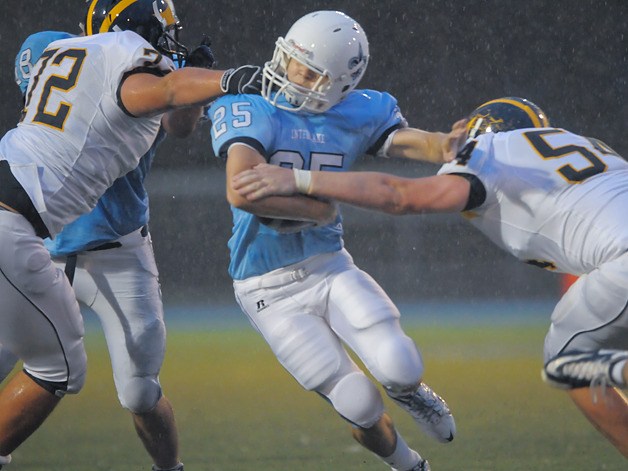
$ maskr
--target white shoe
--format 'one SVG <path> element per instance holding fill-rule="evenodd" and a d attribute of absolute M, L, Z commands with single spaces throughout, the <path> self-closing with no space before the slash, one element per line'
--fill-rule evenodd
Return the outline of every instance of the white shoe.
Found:
<path fill-rule="evenodd" d="M 427 460 L 421 460 L 417 465 L 410 470 L 408 471 L 431 471 L 430 465 L 429 464 Z"/>
<path fill-rule="evenodd" d="M 0 470 L 2 469 L 3 465 L 11 464 L 12 458 L 10 454 L 6 456 L 4 456 L 0 455 Z"/>
<path fill-rule="evenodd" d="M 547 362 L 542 372 L 542 376 L 545 382 L 555 387 L 568 389 L 573 388 L 603 386 L 625 388 L 627 384 L 615 382 L 611 375 L 611 370 L 615 364 L 628 360 L 628 352 L 619 350 L 600 350 L 588 352 L 575 351 L 559 354 Z"/>
<path fill-rule="evenodd" d="M 415 392 L 397 393 L 387 390 L 388 395 L 402 408 L 411 415 L 417 424 L 425 433 L 441 443 L 447 443 L 453 441 L 456 431 L 456 427 L 454 419 L 445 401 L 430 388 L 422 382 Z"/>

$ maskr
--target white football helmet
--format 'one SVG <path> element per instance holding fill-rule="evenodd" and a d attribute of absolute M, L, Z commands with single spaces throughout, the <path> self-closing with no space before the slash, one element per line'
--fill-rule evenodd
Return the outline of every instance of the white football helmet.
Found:
<path fill-rule="evenodd" d="M 290 111 L 299 111 L 303 110 L 315 113 L 322 113 L 339 102 L 356 87 L 365 72 L 369 57 L 369 47 L 365 33 L 357 22 L 342 12 L 334 11 L 318 11 L 307 15 L 296 21 L 285 36 L 278 38 L 272 60 L 266 63 L 263 71 L 262 96 L 276 107 Z M 288 81 L 287 67 L 291 58 L 298 61 L 321 76 L 310 89 Z M 282 97 L 289 103 L 284 103 Z"/>

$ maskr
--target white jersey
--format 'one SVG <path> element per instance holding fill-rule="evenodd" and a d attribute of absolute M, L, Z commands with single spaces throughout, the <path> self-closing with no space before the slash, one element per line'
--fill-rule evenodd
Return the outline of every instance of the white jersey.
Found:
<path fill-rule="evenodd" d="M 467 145 L 474 146 L 470 154 L 441 168 L 438 174 L 464 173 L 476 175 L 486 189 L 486 199 L 478 207 L 464 213 L 471 223 L 495 243 L 521 260 L 547 269 L 579 275 L 590 271 L 628 251 L 628 163 L 608 147 L 599 141 L 576 135 L 562 129 L 545 128 L 483 134 Z"/>
<path fill-rule="evenodd" d="M 35 66 L 26 96 L 26 108 L 24 118 L 17 128 L 7 133 L 0 143 L 0 158 L 9 161 L 13 174 L 26 191 L 53 237 L 63 226 L 94 207 L 102 194 L 116 179 L 137 167 L 140 157 L 146 153 L 155 139 L 160 126 L 161 115 L 145 118 L 136 118 L 127 113 L 119 101 L 119 88 L 125 75 L 138 71 L 164 75 L 174 68 L 171 60 L 161 55 L 146 41 L 134 32 L 124 31 L 62 40 L 51 43 Z"/>

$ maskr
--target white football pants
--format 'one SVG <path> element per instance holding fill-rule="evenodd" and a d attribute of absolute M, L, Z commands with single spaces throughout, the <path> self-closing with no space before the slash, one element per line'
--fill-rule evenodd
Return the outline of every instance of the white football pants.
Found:
<path fill-rule="evenodd" d="M 117 240 L 122 246 L 109 249 L 83 252 L 78 255 L 73 285 L 77 300 L 94 311 L 101 323 L 111 359 L 114 381 L 121 405 L 135 413 L 146 412 L 154 407 L 161 396 L 161 390 L 158 378 L 165 354 L 166 331 L 164 323 L 162 299 L 156 264 L 150 234 L 143 237 L 139 229 Z M 65 267 L 65 259 L 54 260 L 61 270 Z"/>
<path fill-rule="evenodd" d="M 67 383 L 67 387 L 58 388 L 55 394 L 76 393 L 83 387 L 86 371 L 86 357 L 83 341 L 84 330 L 79 308 L 72 289 L 64 273 L 53 264 L 42 239 L 36 236 L 31 225 L 23 216 L 0 209 L 0 344 L 11 353 L 2 356 L 10 359 L 21 358 L 25 370 L 35 378 L 47 382 L 60 384 Z"/>
<path fill-rule="evenodd" d="M 154 407 L 161 396 L 161 390 L 158 375 L 164 359 L 166 335 L 160 286 L 150 235 L 142 236 L 141 229 L 119 239 L 120 247 L 109 249 L 83 252 L 78 255 L 73 285 L 73 292 L 80 304 L 89 308 L 96 314 L 102 326 L 110 355 L 115 385 L 121 405 L 135 413 L 146 412 Z M 10 372 L 16 359 L 6 347 L 0 347 L 0 381 Z M 54 260 L 58 270 L 65 270 L 65 257 Z"/>
<path fill-rule="evenodd" d="M 560 352 L 574 349 L 587 350 L 610 349 L 628 350 L 628 252 L 614 260 L 603 264 L 597 269 L 587 274 L 581 275 L 563 296 L 555 308 L 551 318 L 551 325 L 545 340 L 544 358 L 546 362 Z"/>
<path fill-rule="evenodd" d="M 403 389 L 416 386 L 423 375 L 423 364 L 415 344 L 403 331 L 399 322 L 399 311 L 377 283 L 367 274 L 356 267 L 347 251 L 343 251 L 315 256 L 300 263 L 234 283 L 236 299 L 254 327 L 265 339 L 281 364 L 305 389 L 316 391 L 329 398 L 334 388 L 342 379 L 361 371 L 343 347 L 344 343 L 355 352 L 375 378 L 384 386 L 394 389 Z M 334 403 L 354 401 L 354 397 L 338 398 L 335 391 L 332 398 Z M 345 395 L 358 394 L 353 385 L 340 393 Z M 356 385 L 355 381 L 345 383 Z"/>

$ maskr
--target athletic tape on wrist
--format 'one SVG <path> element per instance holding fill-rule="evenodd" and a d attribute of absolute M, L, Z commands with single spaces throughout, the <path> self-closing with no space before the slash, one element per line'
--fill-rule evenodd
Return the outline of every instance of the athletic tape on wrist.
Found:
<path fill-rule="evenodd" d="M 298 168 L 293 168 L 293 169 L 297 191 L 304 194 L 309 194 L 311 186 L 311 182 L 312 176 L 310 171 L 297 169 Z"/>

